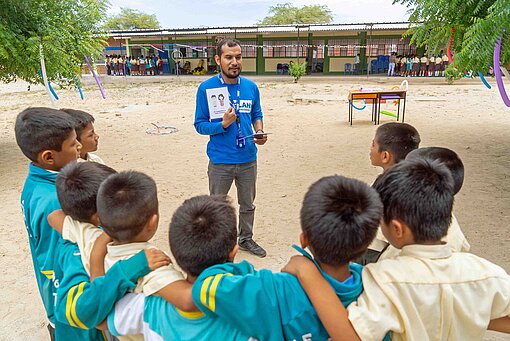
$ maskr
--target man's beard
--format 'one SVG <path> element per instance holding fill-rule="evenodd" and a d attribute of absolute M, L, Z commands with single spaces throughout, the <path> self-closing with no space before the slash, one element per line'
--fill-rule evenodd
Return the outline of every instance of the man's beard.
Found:
<path fill-rule="evenodd" d="M 236 74 L 232 74 L 229 70 L 229 68 L 223 69 L 225 68 L 221 67 L 221 70 L 224 75 L 228 78 L 233 79 L 237 78 L 240 74 L 242 69 L 240 68 L 242 67 L 238 67 L 238 72 Z"/>

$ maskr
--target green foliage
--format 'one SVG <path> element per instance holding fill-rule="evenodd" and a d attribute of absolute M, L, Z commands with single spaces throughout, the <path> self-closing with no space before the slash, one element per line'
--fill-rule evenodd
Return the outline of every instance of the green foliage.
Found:
<path fill-rule="evenodd" d="M 61 82 L 65 79 L 72 79 L 76 75 L 81 73 L 81 65 L 84 61 L 84 56 L 99 56 L 106 41 L 101 35 L 101 30 L 99 24 L 104 17 L 107 5 L 104 1 L 96 0 L 17 0 L 15 1 L 0 1 L 0 81 L 9 82 L 17 78 L 33 83 L 43 83 L 40 73 L 40 45 L 42 45 L 47 73 L 49 80 Z"/>
<path fill-rule="evenodd" d="M 141 29 L 156 29 L 160 28 L 160 24 L 155 14 L 152 15 L 146 14 L 140 11 L 128 8 L 121 8 L 121 12 L 114 16 L 108 18 L 104 26 L 108 30 L 118 30 Z"/>
<path fill-rule="evenodd" d="M 464 76 L 463 72 L 462 72 L 456 67 L 452 64 L 449 64 L 447 68 L 445 70 L 445 77 L 447 81 L 449 84 L 453 84 L 454 81 L 460 79 Z"/>
<path fill-rule="evenodd" d="M 405 35 L 412 36 L 411 42 L 419 46 L 426 46 L 429 53 L 436 54 L 439 50 L 448 47 L 451 36 L 451 29 L 454 28 L 452 52 L 456 52 L 453 63 L 461 70 L 472 70 L 485 72 L 493 63 L 494 46 L 499 38 L 503 35 L 503 42 L 501 52 L 501 64 L 506 66 L 510 61 L 510 0 L 394 0 L 394 3 L 406 4 L 410 9 L 411 14 L 410 19 L 411 25 Z"/>
<path fill-rule="evenodd" d="M 300 8 L 294 6 L 290 3 L 283 4 L 278 4 L 275 6 L 271 6 L 269 10 L 270 15 L 265 17 L 265 18 L 257 23 L 260 25 L 275 25 L 298 24 L 322 24 L 331 23 L 333 19 L 332 14 L 328 7 L 324 5 L 306 5 Z"/>
<path fill-rule="evenodd" d="M 307 62 L 305 61 L 303 62 L 291 62 L 289 66 L 289 75 L 293 76 L 294 78 L 294 82 L 297 83 L 297 82 L 302 76 L 306 74 L 306 72 Z"/>

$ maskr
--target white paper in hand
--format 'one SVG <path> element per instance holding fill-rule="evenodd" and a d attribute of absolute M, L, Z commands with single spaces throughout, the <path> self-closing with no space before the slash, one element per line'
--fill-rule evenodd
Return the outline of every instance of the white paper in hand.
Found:
<path fill-rule="evenodd" d="M 206 89 L 206 93 L 209 111 L 210 116 L 210 120 L 222 118 L 230 106 L 229 103 L 230 103 L 229 94 L 227 87 L 222 87 L 220 88 Z"/>

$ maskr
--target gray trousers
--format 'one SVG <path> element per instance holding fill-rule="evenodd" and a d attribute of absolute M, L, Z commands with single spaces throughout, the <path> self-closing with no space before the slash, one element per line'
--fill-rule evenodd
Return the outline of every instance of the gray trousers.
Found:
<path fill-rule="evenodd" d="M 215 164 L 209 162 L 208 170 L 209 186 L 210 194 L 228 194 L 234 179 L 237 190 L 239 209 L 239 242 L 252 239 L 255 208 L 254 201 L 256 193 L 257 161 L 254 161 L 242 164 Z"/>

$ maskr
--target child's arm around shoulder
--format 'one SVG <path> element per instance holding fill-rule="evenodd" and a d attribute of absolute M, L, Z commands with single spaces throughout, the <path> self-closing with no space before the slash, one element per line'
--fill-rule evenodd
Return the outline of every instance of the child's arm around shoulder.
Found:
<path fill-rule="evenodd" d="M 92 249 L 90 260 L 90 283 L 97 277 L 104 276 L 105 272 L 104 264 L 104 260 L 107 253 L 107 244 L 111 242 L 112 240 L 107 234 L 103 232 L 96 240 Z"/>
<path fill-rule="evenodd" d="M 179 309 L 186 312 L 194 312 L 199 311 L 195 305 L 192 298 L 192 284 L 185 280 L 177 280 L 177 281 L 170 283 L 155 293 Z"/>
<path fill-rule="evenodd" d="M 488 328 L 490 330 L 496 331 L 504 333 L 510 334 L 510 316 L 506 316 L 508 317 L 504 317 L 496 319 L 490 321 Z"/>
<path fill-rule="evenodd" d="M 66 216 L 62 209 L 57 209 L 59 210 L 55 210 L 48 215 L 47 220 L 50 226 L 54 229 L 61 234 L 63 234 L 62 233 L 65 217 Z"/>
<path fill-rule="evenodd" d="M 195 304 L 204 314 L 210 317 L 217 317 L 234 325 L 242 333 L 260 340 L 275 340 L 282 331 L 278 302 L 278 297 L 275 292 L 274 274 L 268 270 L 255 271 L 252 265 L 247 262 L 239 263 L 226 263 L 213 266 L 203 271 L 193 285 L 192 293 Z"/>
<path fill-rule="evenodd" d="M 313 262 L 302 256 L 293 256 L 288 263 L 281 271 L 287 272 L 296 276 L 312 303 L 322 323 L 328 332 L 333 341 L 346 340 L 361 341 L 349 320 L 347 311 L 330 285 L 321 274 Z"/>

